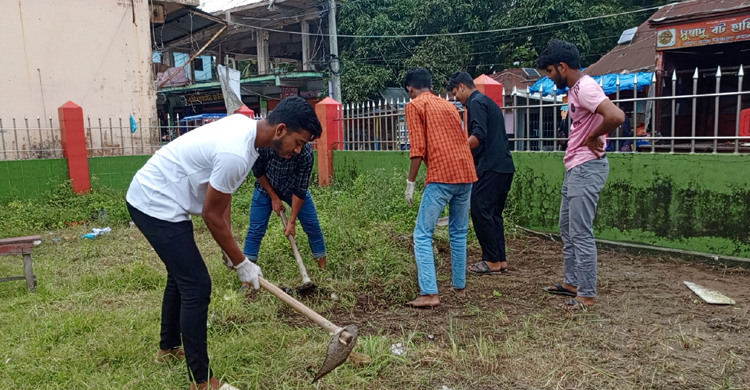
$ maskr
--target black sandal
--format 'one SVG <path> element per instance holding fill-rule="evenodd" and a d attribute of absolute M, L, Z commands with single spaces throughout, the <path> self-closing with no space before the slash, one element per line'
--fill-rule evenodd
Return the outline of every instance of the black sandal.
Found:
<path fill-rule="evenodd" d="M 486 261 L 483 261 L 472 264 L 467 269 L 471 272 L 482 275 L 491 275 L 502 274 L 507 272 L 507 268 L 502 269 L 497 271 L 492 270 L 489 266 Z M 471 269 L 472 266 L 475 269 Z"/>
<path fill-rule="evenodd" d="M 570 299 L 564 303 L 559 306 L 562 309 L 568 311 L 585 311 L 589 308 L 593 306 L 586 305 L 574 299 Z"/>
<path fill-rule="evenodd" d="M 577 296 L 577 293 L 567 289 L 559 283 L 554 285 L 554 290 L 550 287 L 544 287 L 543 290 L 548 293 L 558 295 L 570 296 L 574 297 Z"/>

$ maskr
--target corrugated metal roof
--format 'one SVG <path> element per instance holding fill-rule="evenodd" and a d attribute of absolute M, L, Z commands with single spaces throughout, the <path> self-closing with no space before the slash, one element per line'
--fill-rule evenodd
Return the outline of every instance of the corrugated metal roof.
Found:
<path fill-rule="evenodd" d="M 671 19 L 689 15 L 712 12 L 731 9 L 746 6 L 750 6 L 750 0 L 694 0 L 690 1 L 685 1 L 678 3 L 669 4 L 659 9 L 649 20 L 656 21 L 662 19 Z"/>
<path fill-rule="evenodd" d="M 615 73 L 630 73 L 644 71 L 650 72 L 654 70 L 656 59 L 656 28 L 649 23 L 653 21 L 665 21 L 690 15 L 750 6 L 750 0 L 693 0 L 667 5 L 661 8 L 645 22 L 639 26 L 634 38 L 630 43 L 619 45 L 606 54 L 595 63 L 586 69 L 584 73 L 594 76 Z"/>
<path fill-rule="evenodd" d="M 387 102 L 398 100 L 408 101 L 410 99 L 408 94 L 404 88 L 393 87 L 389 87 L 379 91 L 379 93 L 383 98 Z"/>
<path fill-rule="evenodd" d="M 506 95 L 511 95 L 514 85 L 517 89 L 525 91 L 527 87 L 531 87 L 537 79 L 528 79 L 524 77 L 524 73 L 522 68 L 513 68 L 507 69 L 499 73 L 488 75 L 490 77 L 503 85 Z"/>

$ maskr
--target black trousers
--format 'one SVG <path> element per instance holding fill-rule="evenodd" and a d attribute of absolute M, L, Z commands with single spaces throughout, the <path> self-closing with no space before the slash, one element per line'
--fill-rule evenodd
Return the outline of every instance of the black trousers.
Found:
<path fill-rule="evenodd" d="M 211 279 L 194 238 L 192 221 L 169 222 L 150 217 L 128 204 L 128 210 L 135 225 L 139 228 L 165 265 L 168 273 L 167 283 L 163 299 L 160 349 L 171 349 L 184 345 L 185 353 L 190 380 L 199 383 L 206 382 L 212 376 L 207 349 L 207 321 L 211 290 Z"/>
<path fill-rule="evenodd" d="M 482 250 L 482 259 L 487 262 L 506 262 L 506 248 L 505 244 L 503 212 L 513 179 L 513 173 L 501 173 L 490 171 L 486 171 L 479 175 L 478 181 L 473 184 L 471 198 L 471 213 L 474 229 Z"/>

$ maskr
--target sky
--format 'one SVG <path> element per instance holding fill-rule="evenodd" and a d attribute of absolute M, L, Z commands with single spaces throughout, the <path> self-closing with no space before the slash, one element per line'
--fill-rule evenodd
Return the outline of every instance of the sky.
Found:
<path fill-rule="evenodd" d="M 222 11 L 241 6 L 262 1 L 265 0 L 200 0 L 200 9 L 206 12 L 212 13 L 213 12 Z"/>

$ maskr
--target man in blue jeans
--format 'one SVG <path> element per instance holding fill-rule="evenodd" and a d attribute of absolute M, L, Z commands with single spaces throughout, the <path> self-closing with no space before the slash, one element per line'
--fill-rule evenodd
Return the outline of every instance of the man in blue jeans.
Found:
<path fill-rule="evenodd" d="M 296 236 L 295 222 L 298 218 L 308 238 L 311 251 L 320 268 L 325 269 L 327 264 L 327 254 L 324 239 L 313 200 L 308 190 L 310 176 L 312 171 L 314 160 L 312 149 L 309 144 L 304 146 L 300 153 L 289 159 L 278 157 L 271 149 L 259 148 L 259 155 L 252 169 L 256 180 L 250 215 L 250 221 L 243 252 L 252 262 L 257 262 L 260 245 L 267 229 L 272 210 L 279 215 L 285 211 L 284 202 L 291 206 L 291 213 L 284 230 L 286 236 Z"/>
<path fill-rule="evenodd" d="M 421 296 L 406 305 L 419 308 L 434 307 L 440 305 L 432 243 L 435 226 L 444 208 L 449 205 L 449 227 L 452 267 L 452 286 L 460 295 L 464 295 L 467 251 L 466 245 L 472 183 L 478 181 L 472 154 L 457 110 L 454 105 L 432 93 L 432 82 L 430 72 L 423 68 L 415 68 L 408 71 L 405 82 L 407 90 L 413 100 L 406 106 L 406 118 L 411 145 L 410 152 L 411 162 L 405 196 L 409 207 L 413 204 L 415 181 L 422 162 L 427 166 L 426 184 L 419 209 L 417 222 L 414 232 L 414 246 Z"/>

